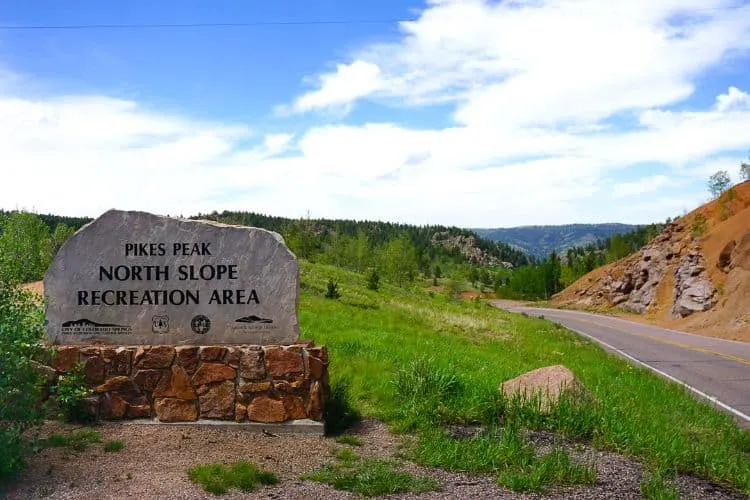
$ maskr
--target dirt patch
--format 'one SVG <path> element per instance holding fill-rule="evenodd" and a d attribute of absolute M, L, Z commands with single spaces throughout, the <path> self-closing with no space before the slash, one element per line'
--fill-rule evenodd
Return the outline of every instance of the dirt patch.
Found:
<path fill-rule="evenodd" d="M 304 499 L 315 498 L 359 498 L 352 494 L 335 490 L 328 486 L 298 479 L 300 475 L 334 461 L 330 453 L 332 447 L 340 447 L 332 437 L 283 435 L 276 437 L 230 428 L 223 428 L 106 424 L 97 427 L 103 441 L 122 440 L 126 443 L 122 452 L 104 453 L 102 444 L 96 444 L 84 452 L 74 452 L 59 448 L 47 449 L 32 457 L 28 469 L 4 497 L 11 499 L 79 499 L 84 498 L 113 499 L 126 498 L 216 499 L 188 480 L 186 471 L 194 465 L 212 462 L 232 463 L 237 460 L 248 460 L 279 475 L 280 484 L 248 494 L 233 490 L 221 497 L 230 500 L 244 498 Z M 641 465 L 628 458 L 565 441 L 551 434 L 529 433 L 528 438 L 536 444 L 540 454 L 555 444 L 562 444 L 577 461 L 597 464 L 599 478 L 596 486 L 570 488 L 553 492 L 546 498 L 615 499 L 640 498 Z M 402 499 L 417 498 L 442 499 L 465 498 L 533 498 L 510 492 L 496 485 L 494 475 L 472 475 L 429 468 L 406 462 L 403 467 L 411 473 L 428 475 L 440 481 L 442 491 L 415 495 L 410 494 L 385 497 Z M 398 458 L 400 444 L 405 436 L 395 436 L 380 422 L 368 419 L 351 431 L 365 443 L 354 450 L 361 457 Z M 707 482 L 690 477 L 682 477 L 677 481 L 683 493 L 693 498 L 744 498 Z M 49 422 L 42 429 L 42 435 L 69 431 L 76 427 Z M 466 437 L 482 431 L 472 428 Z"/>

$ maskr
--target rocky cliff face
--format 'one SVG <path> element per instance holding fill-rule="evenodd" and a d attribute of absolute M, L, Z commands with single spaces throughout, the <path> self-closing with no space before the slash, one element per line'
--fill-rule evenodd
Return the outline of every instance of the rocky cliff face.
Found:
<path fill-rule="evenodd" d="M 705 259 L 702 254 L 698 240 L 690 235 L 683 222 L 676 222 L 667 226 L 665 230 L 643 249 L 621 261 L 606 268 L 602 277 L 589 283 L 580 281 L 573 285 L 573 298 L 566 298 L 564 293 L 557 299 L 568 305 L 591 306 L 616 306 L 632 312 L 643 313 L 653 304 L 663 285 L 672 287 L 670 295 L 674 301 L 670 312 L 675 316 L 685 317 L 695 312 L 710 309 L 716 302 L 717 291 L 706 271 Z M 672 279 L 665 280 L 670 274 Z"/>
<path fill-rule="evenodd" d="M 552 302 L 563 306 L 613 311 L 624 310 L 641 314 L 640 320 L 671 328 L 728 339 L 750 342 L 750 235 L 750 180 L 737 185 L 720 197 L 688 213 L 666 227 L 664 231 L 638 252 L 623 259 L 592 271 L 555 296 Z"/>
<path fill-rule="evenodd" d="M 447 232 L 437 232 L 432 235 L 431 242 L 433 246 L 441 246 L 449 250 L 458 249 L 465 258 L 479 264 L 490 265 L 503 265 L 506 267 L 513 267 L 511 263 L 501 261 L 495 257 L 488 254 L 477 246 L 477 240 L 475 236 L 453 235 Z"/>

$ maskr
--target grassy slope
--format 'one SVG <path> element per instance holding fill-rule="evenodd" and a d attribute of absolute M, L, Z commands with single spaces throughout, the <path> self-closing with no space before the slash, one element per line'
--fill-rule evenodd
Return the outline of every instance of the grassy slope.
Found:
<path fill-rule="evenodd" d="M 449 302 L 439 295 L 432 297 L 420 290 L 409 291 L 385 285 L 377 293 L 364 289 L 364 277 L 340 269 L 303 263 L 300 314 L 303 336 L 330 347 L 332 386 L 348 384 L 348 398 L 362 414 L 381 418 L 397 429 L 410 429 L 425 438 L 440 424 L 472 422 L 545 428 L 591 440 L 597 446 L 640 457 L 653 469 L 693 473 L 750 492 L 750 433 L 739 430 L 730 418 L 693 399 L 682 388 L 658 378 L 644 369 L 636 369 L 568 331 L 546 321 L 515 315 L 479 304 Z M 601 404 L 584 409 L 586 415 L 562 412 L 548 419 L 507 414 L 498 420 L 497 389 L 500 382 L 538 367 L 562 363 L 573 371 L 594 394 Z M 431 369 L 457 378 L 459 389 L 435 396 L 427 387 L 425 397 L 436 411 L 408 410 L 410 403 L 394 384 L 399 370 L 407 370 L 414 360 L 426 356 Z M 502 465 L 473 464 L 461 460 L 432 459 L 418 452 L 413 456 L 456 469 L 502 471 Z M 328 276 L 338 280 L 343 297 L 338 301 L 323 298 Z M 463 444 L 444 442 L 445 447 Z"/>

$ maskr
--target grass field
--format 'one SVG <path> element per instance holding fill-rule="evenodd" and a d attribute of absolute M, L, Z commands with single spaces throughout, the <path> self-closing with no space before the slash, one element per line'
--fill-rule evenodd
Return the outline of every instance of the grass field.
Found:
<path fill-rule="evenodd" d="M 605 449 L 637 457 L 658 477 L 668 478 L 677 473 L 690 473 L 750 493 L 750 432 L 740 430 L 729 417 L 692 398 L 680 387 L 658 378 L 646 370 L 633 367 L 556 324 L 501 311 L 479 302 L 458 303 L 417 288 L 408 290 L 383 284 L 379 291 L 366 290 L 363 276 L 336 268 L 302 263 L 301 336 L 329 346 L 331 381 L 336 397 L 328 415 L 333 427 L 343 419 L 347 410 L 386 421 L 394 432 L 409 432 L 413 437 L 403 452 L 413 461 L 446 469 L 495 473 L 500 484 L 516 490 L 539 491 L 550 485 L 594 482 L 597 471 L 587 465 L 572 463 L 563 450 L 558 449 L 538 457 L 519 431 L 524 428 L 547 430 Z M 498 385 L 531 369 L 560 363 L 571 369 L 594 394 L 596 401 L 579 405 L 564 401 L 548 415 L 498 396 Z M 450 424 L 482 424 L 489 431 L 470 439 L 453 439 L 444 428 Z M 338 281 L 341 297 L 338 301 L 324 298 L 328 278 Z"/>

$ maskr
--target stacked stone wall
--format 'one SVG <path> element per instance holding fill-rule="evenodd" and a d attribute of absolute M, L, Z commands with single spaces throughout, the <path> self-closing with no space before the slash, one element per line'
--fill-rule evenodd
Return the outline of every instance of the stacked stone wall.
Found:
<path fill-rule="evenodd" d="M 202 420 L 230 420 L 238 422 L 281 422 L 300 419 L 323 420 L 325 398 L 328 388 L 328 354 L 325 346 L 314 346 L 311 342 L 291 345 L 176 346 L 168 345 L 138 346 L 56 346 L 52 366 L 55 372 L 48 380 L 52 386 L 55 378 L 70 371 L 79 363 L 83 363 L 85 381 L 94 393 L 86 402 L 87 407 L 99 420 L 152 419 L 161 422 L 192 422 Z"/>

